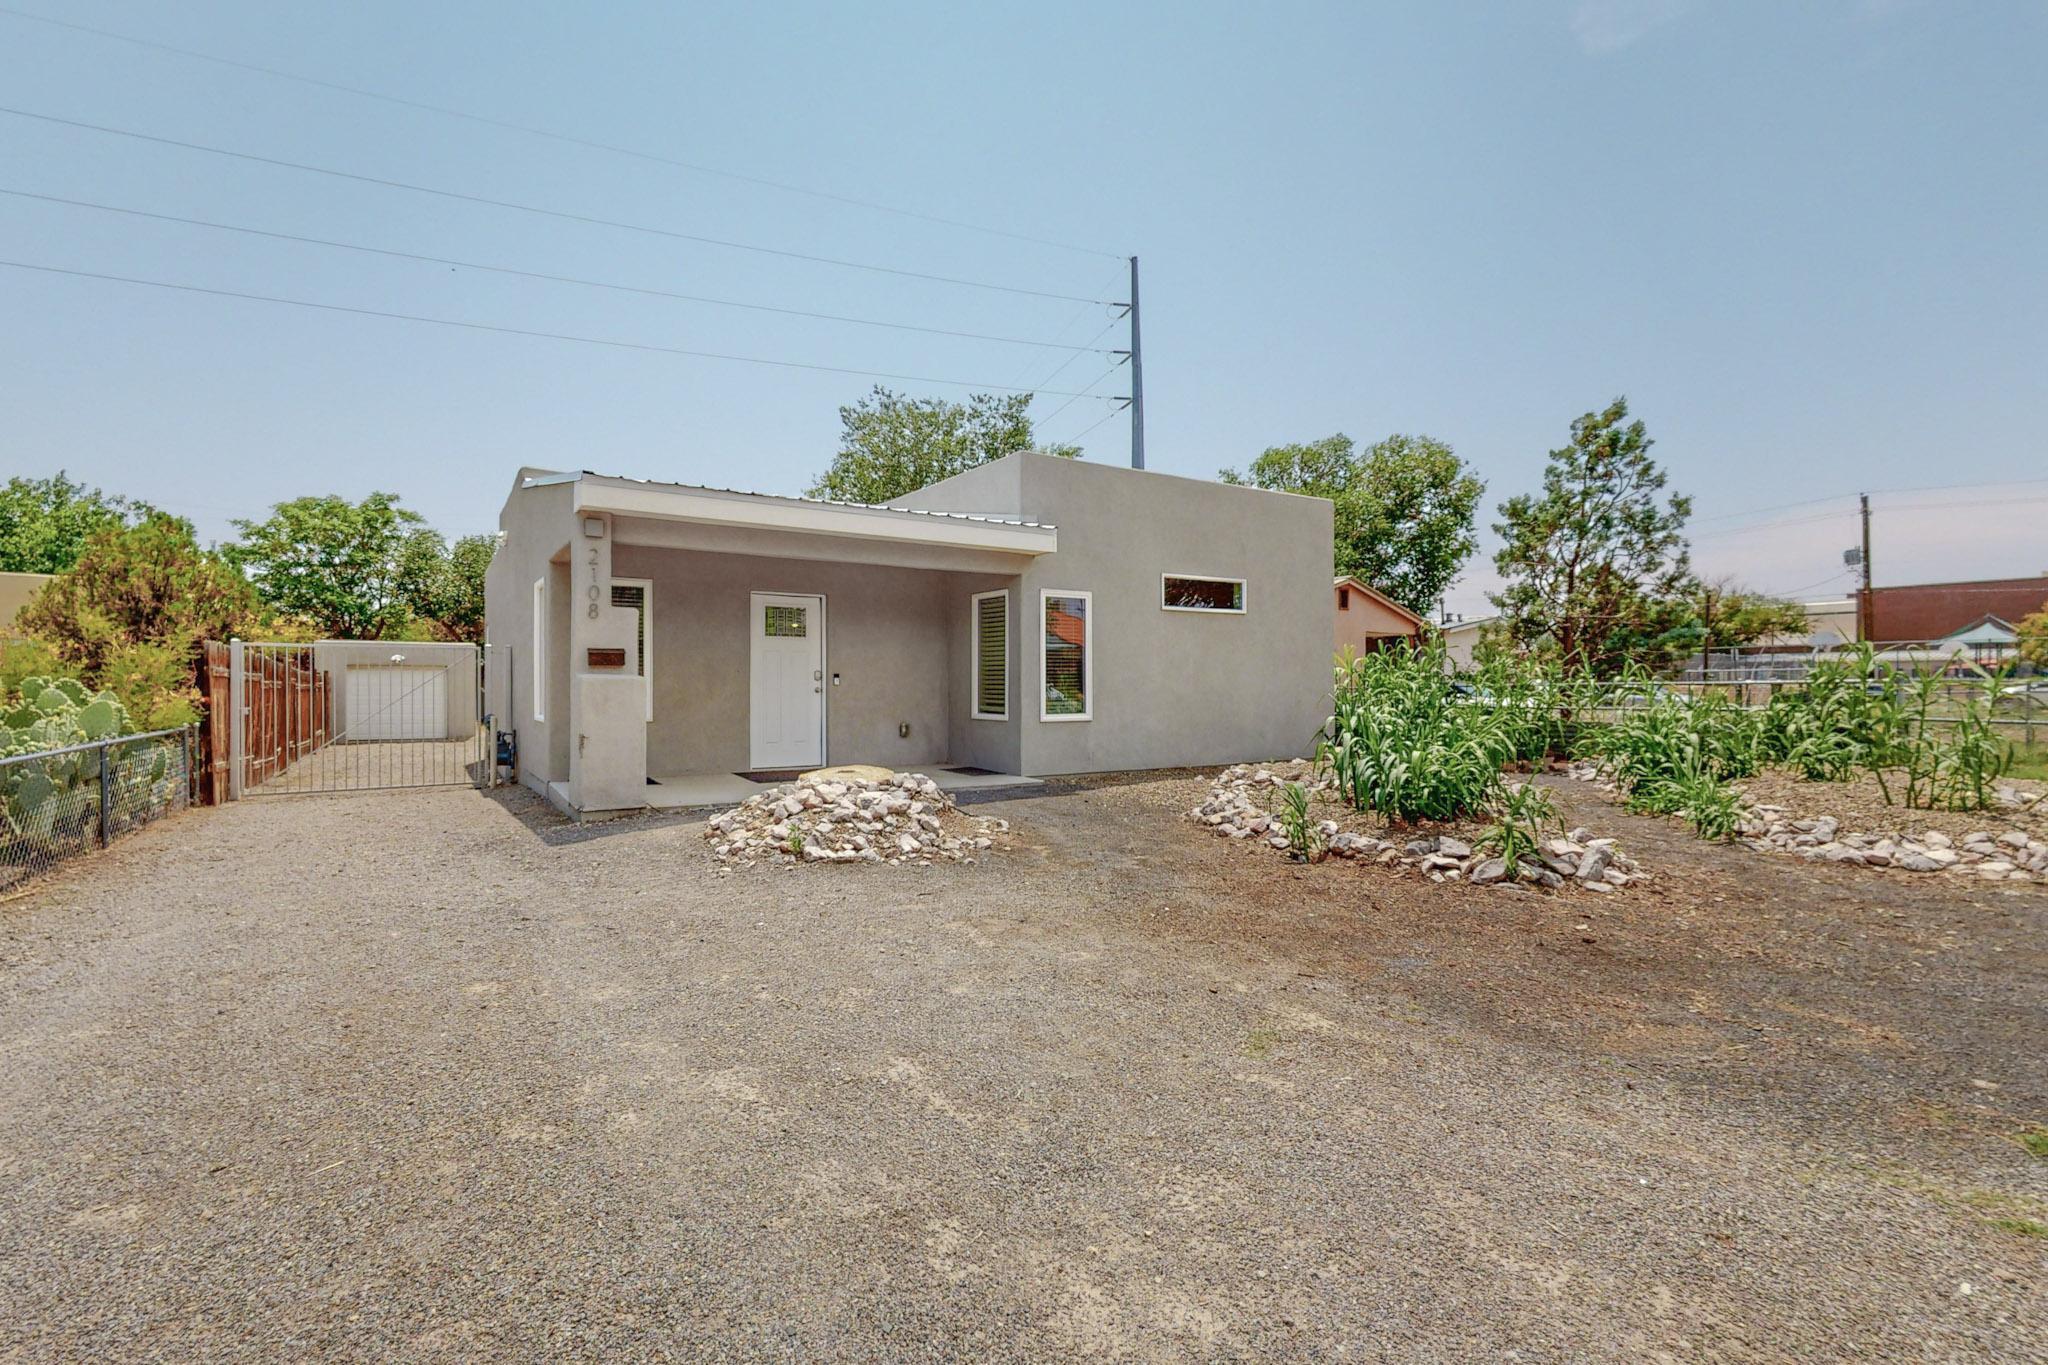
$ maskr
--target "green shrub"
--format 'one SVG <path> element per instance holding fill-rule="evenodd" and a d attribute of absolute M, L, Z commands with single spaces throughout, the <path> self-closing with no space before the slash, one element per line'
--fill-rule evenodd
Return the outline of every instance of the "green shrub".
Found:
<path fill-rule="evenodd" d="M 1317 747 L 1317 764 L 1334 775 L 1341 797 L 1355 808 L 1376 811 L 1396 821 L 1457 818 L 1487 808 L 1500 788 L 1502 765 L 1512 757 L 1517 741 L 1500 708 L 1461 698 L 1452 691 L 1441 645 L 1419 650 L 1403 647 L 1340 660 L 1335 677 L 1333 708 Z"/>

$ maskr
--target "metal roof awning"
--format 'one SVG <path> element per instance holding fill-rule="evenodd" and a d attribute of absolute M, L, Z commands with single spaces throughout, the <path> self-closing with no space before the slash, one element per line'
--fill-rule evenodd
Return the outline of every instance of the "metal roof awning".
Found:
<path fill-rule="evenodd" d="M 607 476 L 586 472 L 531 477 L 526 486 L 573 482 L 575 510 L 728 527 L 803 533 L 1036 556 L 1057 550 L 1057 527 L 1001 515 L 934 511 L 817 500 Z"/>

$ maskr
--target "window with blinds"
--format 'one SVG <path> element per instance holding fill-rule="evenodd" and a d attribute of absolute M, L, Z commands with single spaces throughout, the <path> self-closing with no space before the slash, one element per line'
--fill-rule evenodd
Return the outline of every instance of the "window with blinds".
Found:
<path fill-rule="evenodd" d="M 1090 593 L 1046 590 L 1041 593 L 1042 639 L 1041 720 L 1089 720 L 1092 714 L 1092 598 Z"/>
<path fill-rule="evenodd" d="M 646 679 L 646 719 L 652 721 L 653 671 L 650 612 L 651 584 L 648 580 L 613 579 L 611 589 L 611 604 L 614 608 L 630 610 L 635 613 L 635 655 L 638 674 Z"/>
<path fill-rule="evenodd" d="M 1000 720 L 1007 718 L 1008 682 L 1008 593 L 1000 590 L 976 595 L 972 598 L 973 717 L 977 719 Z"/>

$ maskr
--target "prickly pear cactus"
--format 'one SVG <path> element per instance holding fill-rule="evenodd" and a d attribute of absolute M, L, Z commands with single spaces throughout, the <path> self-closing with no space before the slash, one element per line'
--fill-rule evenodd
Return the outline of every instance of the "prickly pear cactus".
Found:
<path fill-rule="evenodd" d="M 24 678 L 14 699 L 0 699 L 0 759 L 47 753 L 120 736 L 132 729 L 126 710 L 110 692 L 93 693 L 72 678 Z M 46 847 L 70 832 L 65 826 L 83 821 L 97 798 L 81 799 L 79 788 L 99 781 L 102 751 L 89 750 L 0 765 L 0 852 L 12 854 L 17 843 L 31 851 Z M 153 784 L 161 781 L 168 756 L 159 748 L 153 763 L 143 756 L 141 765 Z"/>

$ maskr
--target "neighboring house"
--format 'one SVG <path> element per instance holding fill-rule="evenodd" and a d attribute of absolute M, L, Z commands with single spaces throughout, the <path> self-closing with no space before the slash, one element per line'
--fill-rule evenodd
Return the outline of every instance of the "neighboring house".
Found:
<path fill-rule="evenodd" d="M 1475 650 L 1483 633 L 1500 622 L 1498 614 L 1469 620 L 1463 619 L 1444 623 L 1440 628 L 1449 662 L 1455 669 L 1468 670 L 1473 667 Z"/>
<path fill-rule="evenodd" d="M 14 634 L 16 616 L 53 576 L 36 573 L 0 572 L 0 639 Z"/>
<path fill-rule="evenodd" d="M 1339 654 L 1348 647 L 1359 655 L 1370 652 L 1397 640 L 1419 643 L 1429 627 L 1426 619 L 1402 606 L 1375 588 L 1352 576 L 1341 576 L 1335 579 L 1335 644 Z"/>
<path fill-rule="evenodd" d="M 1864 639 L 1882 643 L 1919 643 L 1943 640 L 1993 617 L 2003 622 L 2017 622 L 2048 604 L 2048 576 L 1874 588 L 1863 605 Z"/>
<path fill-rule="evenodd" d="M 852 505 L 590 474 L 521 470 L 501 514 L 502 542 L 488 572 L 489 708 L 517 739 L 519 779 L 572 812 L 693 803 L 679 793 L 717 791 L 734 776 L 844 764 L 1033 775 L 1224 763 L 1304 753 L 1324 718 L 1329 687 L 1332 509 L 1328 501 L 1026 453 L 987 463 L 884 506 Z"/>

